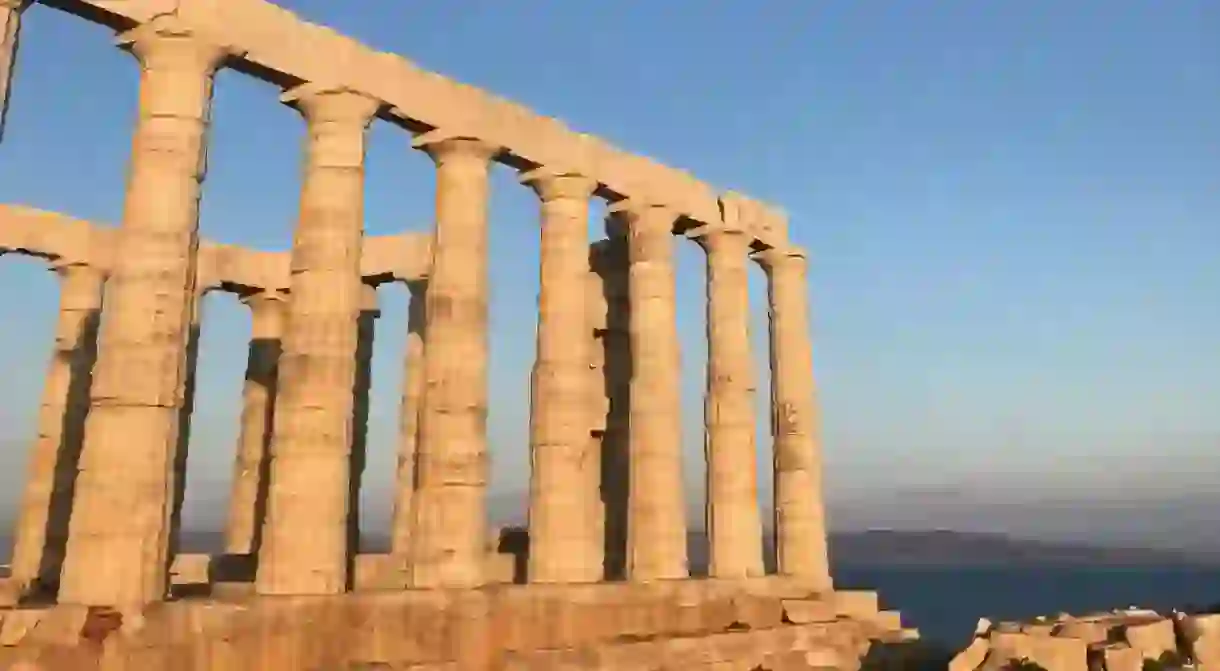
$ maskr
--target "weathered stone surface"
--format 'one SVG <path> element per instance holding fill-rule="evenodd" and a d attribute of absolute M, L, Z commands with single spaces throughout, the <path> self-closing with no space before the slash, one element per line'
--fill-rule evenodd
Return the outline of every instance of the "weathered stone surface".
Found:
<path fill-rule="evenodd" d="M 476 89 L 427 73 L 260 0 L 63 0 L 52 5 L 127 30 L 119 40 L 141 61 L 141 92 L 122 223 L 112 228 L 18 206 L 0 206 L 0 250 L 46 258 L 63 276 L 63 298 L 9 578 L 0 583 L 0 614 L 0 668 L 79 669 L 589 669 L 857 669 L 865 652 L 914 638 L 871 592 L 833 593 L 827 558 L 803 252 L 790 244 L 782 212 L 736 193 L 718 196 L 686 174 L 622 152 Z M 496 160 L 523 171 L 542 202 L 539 328 L 532 385 L 530 528 L 488 540 L 485 492 L 490 477 L 487 435 L 489 169 Z M 240 63 L 244 73 L 293 87 L 284 97 L 306 120 L 301 212 L 290 253 L 256 251 L 198 240 L 198 213 L 215 70 Z M 177 547 L 202 299 L 207 291 L 236 293 L 250 307 L 253 324 L 223 555 L 182 554 Z M 412 290 L 391 547 L 387 554 L 362 554 L 355 523 L 364 448 L 377 284 L 406 282 Z M 674 233 L 694 236 L 707 250 L 709 531 L 711 578 L 688 580 L 674 261 Z M 408 127 L 437 166 L 435 231 L 365 238 L 363 202 L 366 128 L 378 116 Z M 777 546 L 781 576 L 763 576 L 747 274 L 751 251 L 769 275 Z M 0 106 L 7 95 L 22 1 L 0 0 Z M 593 196 L 611 201 L 606 240 L 587 244 L 588 217 Z M 1157 650 L 1163 631 L 1128 628 L 1132 645 Z"/>

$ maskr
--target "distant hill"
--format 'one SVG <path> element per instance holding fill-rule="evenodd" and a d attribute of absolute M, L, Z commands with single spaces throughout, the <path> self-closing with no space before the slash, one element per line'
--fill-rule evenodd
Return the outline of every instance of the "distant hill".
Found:
<path fill-rule="evenodd" d="M 1045 566 L 1164 567 L 1169 566 L 1220 566 L 1220 553 L 1178 551 L 1159 549 L 1111 547 L 1014 538 L 1000 534 L 947 531 L 909 531 L 872 530 L 832 533 L 830 539 L 831 558 L 834 565 L 870 567 L 934 567 Z M 186 531 L 181 537 L 181 550 L 185 552 L 220 552 L 223 536 L 219 532 Z M 702 531 L 688 533 L 688 544 L 692 570 L 697 573 L 704 571 L 707 563 L 706 538 Z M 388 549 L 388 538 L 380 535 L 366 535 L 362 540 L 362 551 L 367 552 L 383 552 Z M 8 537 L 0 538 L 0 556 L 7 557 L 10 543 Z M 771 565 L 773 554 L 770 537 L 764 539 L 764 551 Z"/>
<path fill-rule="evenodd" d="M 833 533 L 830 539 L 831 560 L 837 564 L 858 566 L 885 565 L 919 566 L 1134 566 L 1220 565 L 1220 553 L 1065 543 L 1014 538 L 1000 534 L 947 531 L 899 531 L 876 530 L 863 532 Z"/>

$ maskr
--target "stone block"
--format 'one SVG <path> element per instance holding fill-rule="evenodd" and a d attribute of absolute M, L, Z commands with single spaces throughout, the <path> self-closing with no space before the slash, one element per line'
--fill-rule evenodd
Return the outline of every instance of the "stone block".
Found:
<path fill-rule="evenodd" d="M 1124 629 L 1124 637 L 1127 643 L 1131 648 L 1139 651 L 1145 658 L 1158 659 L 1166 653 L 1177 653 L 1176 633 L 1173 620 L 1167 619 L 1160 619 L 1153 621 L 1127 625 Z"/>
<path fill-rule="evenodd" d="M 6 612 L 3 621 L 0 625 L 0 646 L 8 647 L 17 645 L 23 641 L 27 636 L 50 611 L 46 609 L 23 609 L 10 610 Z"/>
<path fill-rule="evenodd" d="M 833 621 L 836 617 L 836 610 L 835 605 L 832 601 L 817 599 L 783 599 L 781 602 L 785 619 L 789 622 L 796 624 Z"/>
<path fill-rule="evenodd" d="M 1105 671 L 1141 671 L 1145 657 L 1141 651 L 1125 645 L 1110 645 L 1105 647 L 1100 651 Z"/>
<path fill-rule="evenodd" d="M 832 597 L 836 614 L 841 616 L 870 621 L 880 612 L 878 594 L 874 591 L 850 590 L 836 590 Z"/>
<path fill-rule="evenodd" d="M 1025 658 L 1038 664 L 1048 671 L 1087 671 L 1087 644 L 1079 639 L 1044 636 L 1034 636 L 1022 633 L 997 632 L 992 634 L 990 641 L 994 654 L 988 659 L 989 664 L 993 658 L 1001 666 L 1007 661 Z"/>
<path fill-rule="evenodd" d="M 354 565 L 353 586 L 356 591 L 398 590 L 405 589 L 408 583 L 408 563 L 405 557 L 388 554 L 360 554 L 355 557 Z"/>
<path fill-rule="evenodd" d="M 208 585 L 210 581 L 210 569 L 212 558 L 205 554 L 197 554 L 183 553 L 175 556 L 171 564 L 170 573 L 171 584 L 177 587 Z"/>

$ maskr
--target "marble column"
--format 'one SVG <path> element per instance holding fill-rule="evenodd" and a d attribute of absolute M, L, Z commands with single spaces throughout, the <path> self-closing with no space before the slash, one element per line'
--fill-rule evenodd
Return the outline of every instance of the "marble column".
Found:
<path fill-rule="evenodd" d="M 348 555 L 350 564 L 360 551 L 360 491 L 367 460 L 367 447 L 369 408 L 372 377 L 372 364 L 376 321 L 380 316 L 377 286 L 364 284 L 361 295 L 361 309 L 358 321 L 358 330 L 352 423 L 353 433 L 350 463 L 348 527 Z"/>
<path fill-rule="evenodd" d="M 529 582 L 548 583 L 596 582 L 603 576 L 594 518 L 599 493 L 589 472 L 600 469 L 600 460 L 589 444 L 592 423 L 589 365 L 590 333 L 587 306 L 589 200 L 597 184 L 589 178 L 572 174 L 555 175 L 541 170 L 526 174 L 522 180 L 533 188 L 541 200 L 540 276 L 536 354 L 531 380 L 529 539 Z"/>
<path fill-rule="evenodd" d="M 321 595 L 345 592 L 349 581 L 349 494 L 353 440 L 354 385 L 357 377 L 358 324 L 364 287 L 360 270 L 364 215 L 364 165 L 366 130 L 380 102 L 347 90 L 306 85 L 285 93 L 284 100 L 300 109 L 308 125 L 300 214 L 291 257 L 291 279 L 278 377 L 271 455 L 269 504 L 263 530 L 256 580 L 257 592 L 269 595 Z"/>
<path fill-rule="evenodd" d="M 260 291 L 243 297 L 240 301 L 250 308 L 252 318 L 251 338 L 244 384 L 240 431 L 233 471 L 226 536 L 226 553 L 232 555 L 251 555 L 257 553 L 260 545 L 262 520 L 266 512 L 268 481 L 269 451 L 275 406 L 276 380 L 284 323 L 286 294 L 276 291 Z"/>
<path fill-rule="evenodd" d="M 716 578 L 745 578 L 765 575 L 762 553 L 762 529 L 758 499 L 755 402 L 756 386 L 749 327 L 749 273 L 752 236 L 743 231 L 723 228 L 698 229 L 696 238 L 706 253 L 706 322 L 708 361 L 705 407 L 707 478 L 706 522 L 710 549 L 709 576 Z"/>
<path fill-rule="evenodd" d="M 0 139 L 3 138 L 9 102 L 9 93 L 12 85 L 19 42 L 19 36 L 23 10 L 28 6 L 30 0 L 0 0 Z"/>
<path fill-rule="evenodd" d="M 424 381 L 426 282 L 422 281 L 407 282 L 410 293 L 408 315 L 408 332 L 404 360 L 403 388 L 399 417 L 399 445 L 397 461 L 396 490 L 392 521 L 391 554 L 403 558 L 411 558 L 412 515 L 416 476 L 416 466 L 421 404 L 425 386 Z"/>
<path fill-rule="evenodd" d="M 819 419 L 816 404 L 807 300 L 807 263 L 803 251 L 790 249 L 761 252 L 754 256 L 767 273 L 770 316 L 772 424 L 774 459 L 774 524 L 778 570 L 781 575 L 799 578 L 820 591 L 833 589 L 829 568 L 823 495 L 821 448 L 819 441 Z"/>
<path fill-rule="evenodd" d="M 89 408 L 90 375 L 96 354 L 96 341 L 104 275 L 100 269 L 83 264 L 56 262 L 54 268 L 60 278 L 60 299 L 53 354 L 47 372 L 38 418 L 38 435 L 29 458 L 24 489 L 14 532 L 11 574 L 19 591 L 34 586 L 35 580 L 44 584 L 58 579 L 67 538 L 68 522 L 85 417 Z"/>
<path fill-rule="evenodd" d="M 629 331 L 631 363 L 629 434 L 630 454 L 628 544 L 628 578 L 634 581 L 688 578 L 685 508 L 681 448 L 680 346 L 677 333 L 672 230 L 677 214 L 669 208 L 624 200 L 611 207 L 626 229 L 629 261 L 628 279 L 631 308 Z"/>
<path fill-rule="evenodd" d="M 140 100 L 122 224 L 116 235 L 115 263 L 105 287 L 103 320 L 71 518 L 69 542 L 59 590 L 60 604 L 132 605 L 157 601 L 166 594 L 170 529 L 173 503 L 172 476 L 186 381 L 186 355 L 194 312 L 198 233 L 198 208 L 204 171 L 206 136 L 214 73 L 226 52 L 195 34 L 166 15 L 120 36 L 141 63 Z"/>
<path fill-rule="evenodd" d="M 591 279 L 589 292 L 595 344 L 593 372 L 596 378 L 595 403 L 601 413 L 601 434 L 595 438 L 600 451 L 601 462 L 598 474 L 603 514 L 603 557 L 605 580 L 620 580 L 625 577 L 627 549 L 629 466 L 628 434 L 631 367 L 629 332 L 630 310 L 626 238 L 614 237 L 593 243 L 590 249 Z"/>
<path fill-rule="evenodd" d="M 414 499 L 411 579 L 414 586 L 462 588 L 483 585 L 487 526 L 485 505 L 489 471 L 486 430 L 488 355 L 488 237 L 487 222 L 490 160 L 499 150 L 481 141 L 432 131 L 417 138 L 415 145 L 430 154 L 437 166 L 435 228 L 426 309 L 427 325 L 424 367 L 425 388 L 420 418 L 420 430 Z"/>

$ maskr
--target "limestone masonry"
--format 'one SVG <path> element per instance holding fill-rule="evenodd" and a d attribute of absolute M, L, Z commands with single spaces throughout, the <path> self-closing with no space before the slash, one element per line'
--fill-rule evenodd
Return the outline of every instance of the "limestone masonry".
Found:
<path fill-rule="evenodd" d="M 122 220 L 110 226 L 17 206 L 0 207 L 0 252 L 43 257 L 60 276 L 60 309 L 8 576 L 0 587 L 0 668 L 55 669 L 715 669 L 857 668 L 869 647 L 914 638 L 871 592 L 834 591 L 828 565 L 804 253 L 788 241 L 784 214 L 738 193 L 718 193 L 683 172 L 622 151 L 524 108 L 362 45 L 262 0 L 47 0 L 44 4 L 113 29 L 140 69 L 140 100 Z M 487 528 L 488 176 L 493 162 L 515 169 L 539 200 L 541 253 L 536 357 L 531 380 L 529 528 L 497 535 Z M 264 80 L 301 114 L 305 147 L 300 216 L 290 252 L 265 252 L 200 241 L 198 219 L 214 76 L 224 66 Z M 176 551 L 203 295 L 211 291 L 237 294 L 251 311 L 253 324 L 223 555 L 203 556 Z M 411 296 L 391 551 L 360 553 L 355 510 L 363 461 L 376 285 L 406 283 Z M 708 577 L 689 575 L 681 471 L 679 358 L 673 256 L 674 239 L 691 238 L 707 252 L 708 367 L 706 398 Z M 400 127 L 437 165 L 434 232 L 365 238 L 362 200 L 366 130 L 375 117 Z M 755 376 L 749 331 L 748 270 L 759 263 L 768 280 L 777 575 L 765 575 L 755 467 Z M 7 101 L 24 1 L 0 0 L 0 104 Z M 586 229 L 592 197 L 609 202 L 605 239 L 588 245 Z"/>
<path fill-rule="evenodd" d="M 1167 616 L 1149 610 L 1127 610 L 1072 617 L 1067 615 L 1026 622 L 1007 622 L 995 624 L 982 619 L 971 644 L 950 661 L 949 671 L 1000 671 L 1020 662 L 1034 663 L 1047 671 L 1142 671 L 1151 664 L 1166 671 L 1191 667 L 1203 671 L 1220 670 L 1220 614 L 1193 614 L 1173 613 Z"/>

